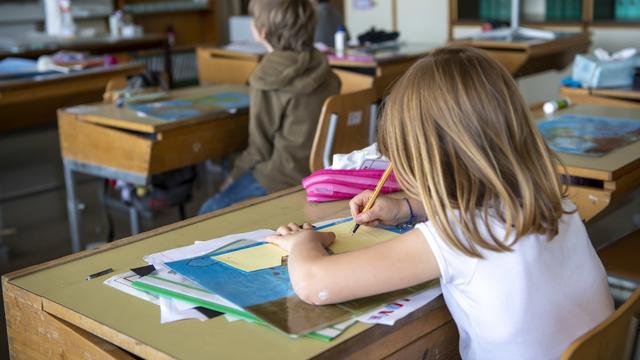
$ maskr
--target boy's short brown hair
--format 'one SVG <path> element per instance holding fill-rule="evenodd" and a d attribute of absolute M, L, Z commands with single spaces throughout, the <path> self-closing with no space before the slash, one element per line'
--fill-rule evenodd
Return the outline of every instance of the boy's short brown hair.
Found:
<path fill-rule="evenodd" d="M 249 12 L 253 17 L 254 25 L 258 31 L 265 31 L 266 35 L 266 40 L 274 50 L 291 51 L 308 51 L 313 48 L 314 34 L 316 23 L 315 11 L 310 0 L 251 0 L 249 7 Z"/>

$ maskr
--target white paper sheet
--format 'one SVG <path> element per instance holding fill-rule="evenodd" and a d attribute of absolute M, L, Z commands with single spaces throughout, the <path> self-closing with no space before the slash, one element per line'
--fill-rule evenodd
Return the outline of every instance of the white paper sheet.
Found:
<path fill-rule="evenodd" d="M 175 299 L 171 299 L 176 309 L 180 311 L 184 311 L 198 307 L 199 306 L 188 302 L 187 302 Z"/>
<path fill-rule="evenodd" d="M 194 309 L 179 310 L 175 300 L 169 298 L 161 297 L 160 296 L 159 301 L 161 317 L 160 322 L 164 324 L 180 320 L 189 319 L 196 319 L 202 321 L 209 319 L 205 315 Z"/>
<path fill-rule="evenodd" d="M 140 277 L 132 271 L 116 275 L 115 275 L 104 281 L 104 285 L 105 284 L 128 294 L 136 297 L 153 303 L 157 305 L 160 303 L 158 297 L 143 291 L 136 289 L 131 286 L 131 283 L 139 279 Z"/>
<path fill-rule="evenodd" d="M 234 234 L 206 241 L 197 241 L 192 245 L 176 248 L 153 254 L 145 256 L 144 259 L 147 263 L 154 265 L 158 269 L 167 267 L 163 264 L 166 262 L 176 261 L 189 258 L 203 255 L 230 244 L 239 240 L 261 241 L 265 237 L 276 233 L 274 231 L 262 229 L 250 232 L 238 234 Z"/>
<path fill-rule="evenodd" d="M 365 148 L 359 149 L 347 154 L 334 154 L 332 164 L 330 168 L 333 169 L 350 170 L 348 169 L 377 170 L 386 169 L 389 163 L 388 159 L 379 153 L 377 143 L 375 143 Z"/>
<path fill-rule="evenodd" d="M 160 306 L 161 314 L 161 323 L 187 319 L 192 319 L 207 320 L 206 316 L 193 308 L 197 306 L 189 303 L 169 298 L 159 297 L 132 287 L 131 283 L 141 278 L 133 272 L 128 272 L 116 275 L 103 282 L 105 284 L 123 292 L 136 297 L 150 302 Z"/>
<path fill-rule="evenodd" d="M 401 299 L 358 317 L 356 319 L 361 322 L 371 324 L 381 324 L 391 326 L 395 324 L 395 322 L 399 320 L 433 300 L 442 293 L 440 286 L 437 284 L 435 286 L 417 294 Z"/>

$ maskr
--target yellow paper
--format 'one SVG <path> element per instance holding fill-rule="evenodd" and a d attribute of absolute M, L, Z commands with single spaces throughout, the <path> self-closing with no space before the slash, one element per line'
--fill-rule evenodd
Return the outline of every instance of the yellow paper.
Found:
<path fill-rule="evenodd" d="M 281 261 L 283 256 L 287 255 L 287 252 L 275 245 L 271 244 L 263 244 L 265 245 L 260 245 L 212 257 L 214 259 L 241 270 L 248 272 L 269 268 L 281 265 Z"/>
<path fill-rule="evenodd" d="M 355 225 L 355 221 L 350 221 L 321 230 L 327 232 L 334 232 L 337 238 L 330 248 L 336 254 L 352 251 L 372 246 L 391 239 L 399 235 L 390 231 L 374 227 L 360 226 L 357 232 L 352 235 L 352 231 Z"/>
<path fill-rule="evenodd" d="M 325 232 L 332 232 L 336 234 L 336 239 L 330 248 L 334 254 L 338 254 L 352 251 L 372 246 L 391 239 L 398 235 L 390 231 L 374 227 L 360 226 L 356 234 L 352 235 L 352 230 L 356 222 L 350 221 L 321 230 Z M 254 271 L 279 266 L 281 265 L 282 257 L 289 254 L 277 246 L 272 244 L 264 244 L 212 257 L 214 259 L 246 272 Z"/>

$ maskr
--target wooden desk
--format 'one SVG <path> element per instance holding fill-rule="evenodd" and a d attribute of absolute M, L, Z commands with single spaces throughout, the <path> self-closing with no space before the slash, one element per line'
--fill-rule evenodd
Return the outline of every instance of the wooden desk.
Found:
<path fill-rule="evenodd" d="M 192 165 L 214 157 L 226 155 L 245 148 L 248 140 L 248 115 L 246 109 L 241 109 L 234 114 L 223 112 L 208 114 L 184 120 L 169 122 L 139 115 L 128 107 L 118 108 L 111 104 L 91 104 L 60 110 L 58 117 L 59 132 L 67 193 L 67 204 L 72 241 L 72 251 L 79 251 L 81 247 L 79 232 L 79 215 L 76 202 L 74 171 L 100 177 L 118 179 L 129 183 L 142 186 L 148 183 L 152 175 Z M 177 90 L 171 93 L 171 98 L 184 98 L 201 96 L 230 91 L 247 92 L 247 87 L 243 85 L 218 85 Z M 139 229 L 137 222 L 137 212 L 132 210 L 130 214 L 132 222 L 132 232 L 137 233 Z"/>
<path fill-rule="evenodd" d="M 560 88 L 560 95 L 570 99 L 573 104 L 590 104 L 617 107 L 633 109 L 640 109 L 640 90 L 626 89 L 599 89 L 573 88 L 562 86 Z"/>
<path fill-rule="evenodd" d="M 201 84 L 247 84 L 249 77 L 261 59 L 262 55 L 258 54 L 252 54 L 229 50 L 223 48 L 212 46 L 199 46 L 196 51 L 198 78 Z"/>
<path fill-rule="evenodd" d="M 332 342 L 324 342 L 306 338 L 292 339 L 263 327 L 241 321 L 230 323 L 221 317 L 203 322 L 192 320 L 160 325 L 157 306 L 110 288 L 102 283 L 111 274 L 92 281 L 84 281 L 88 274 L 110 267 L 118 274 L 143 264 L 143 255 L 233 233 L 262 228 L 274 228 L 282 223 L 316 221 L 348 215 L 348 206 L 345 201 L 321 204 L 306 203 L 304 191 L 294 188 L 211 214 L 195 218 L 110 244 L 96 250 L 90 250 L 3 276 L 3 288 L 10 352 L 13 359 L 29 359 L 58 357 L 132 359 L 124 350 L 143 358 L 158 359 L 178 358 L 183 359 L 332 359 L 341 358 L 362 359 L 459 358 L 457 330 L 441 297 L 390 327 L 380 325 L 372 326 L 358 323 Z"/>
<path fill-rule="evenodd" d="M 640 253 L 640 229 L 631 233 L 599 250 L 598 254 L 605 268 L 609 274 L 625 279 L 631 280 L 640 284 L 640 263 L 637 258 Z"/>
<path fill-rule="evenodd" d="M 330 63 L 334 69 L 341 70 L 351 73 L 351 76 L 368 76 L 371 85 L 376 91 L 378 99 L 381 99 L 390 91 L 392 83 L 406 72 L 418 59 L 425 56 L 432 50 L 440 45 L 428 44 L 403 44 L 396 48 L 388 49 L 383 49 L 372 52 L 373 58 L 372 62 L 353 61 L 331 58 Z M 347 79 L 349 81 L 357 81 L 357 79 Z"/>
<path fill-rule="evenodd" d="M 575 33 L 577 34 L 566 35 L 553 40 L 502 41 L 492 40 L 478 40 L 464 39 L 451 41 L 450 45 L 469 46 L 482 49 L 505 66 L 515 78 L 553 69 L 560 70 L 572 63 L 576 54 L 586 52 L 591 42 L 589 33 Z"/>
<path fill-rule="evenodd" d="M 85 38 L 77 38 L 69 39 L 45 36 L 41 35 L 32 39 L 28 37 L 17 40 L 14 48 L 0 48 L 0 60 L 7 57 L 17 57 L 35 59 L 41 56 L 55 53 L 62 50 L 86 52 L 97 55 L 102 54 L 114 54 L 140 51 L 158 49 L 162 51 L 164 56 L 164 67 L 168 77 L 170 86 L 172 82 L 171 48 L 166 35 L 152 34 L 146 35 L 126 38 L 122 37 L 100 36 Z"/>
<path fill-rule="evenodd" d="M 566 167 L 568 175 L 601 182 L 603 186 L 586 186 L 570 185 L 569 190 L 570 198 L 577 204 L 579 213 L 586 222 L 601 212 L 613 202 L 621 199 L 626 195 L 640 186 L 640 141 L 621 148 L 600 157 L 592 157 L 561 153 L 557 154 Z M 550 117 L 565 114 L 578 114 L 617 118 L 636 119 L 640 122 L 640 109 L 630 109 L 609 107 L 594 105 L 575 105 L 560 111 Z M 544 115 L 539 120 L 545 119 Z"/>
<path fill-rule="evenodd" d="M 94 68 L 68 74 L 60 74 L 41 76 L 33 78 L 0 81 L 0 113 L 2 114 L 0 124 L 0 133 L 17 129 L 55 121 L 57 109 L 101 100 L 108 82 L 115 78 L 120 78 L 138 74 L 144 70 L 144 66 L 139 64 L 126 64 L 113 66 Z"/>
<path fill-rule="evenodd" d="M 437 46 L 426 44 L 406 44 L 394 49 L 386 49 L 373 52 L 373 61 L 356 61 L 331 58 L 330 64 L 336 73 L 341 79 L 342 85 L 341 93 L 345 93 L 374 87 L 380 100 L 391 83 L 400 76 L 418 59 L 426 55 Z M 260 60 L 262 55 L 241 53 L 210 46 L 206 46 L 197 48 L 198 70 L 198 76 L 201 83 L 228 83 L 245 84 Z"/>

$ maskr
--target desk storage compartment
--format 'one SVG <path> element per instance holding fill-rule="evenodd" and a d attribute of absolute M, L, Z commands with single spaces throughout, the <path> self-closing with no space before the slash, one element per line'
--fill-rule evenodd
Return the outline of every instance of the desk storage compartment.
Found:
<path fill-rule="evenodd" d="M 378 65 L 376 71 L 376 78 L 374 81 L 374 87 L 377 93 L 378 99 L 383 99 L 385 95 L 389 93 L 393 86 L 396 80 L 397 80 L 419 59 L 413 58 L 407 58 L 409 59 L 390 63 L 383 63 Z"/>
<path fill-rule="evenodd" d="M 207 121 L 175 128 L 152 134 L 140 133 L 92 123 L 82 120 L 82 114 L 74 114 L 62 111 L 58 115 L 61 150 L 63 157 L 102 166 L 144 175 L 151 175 L 198 163 L 217 156 L 222 156 L 246 147 L 248 136 L 248 116 L 245 112 L 230 116 L 225 116 Z"/>

